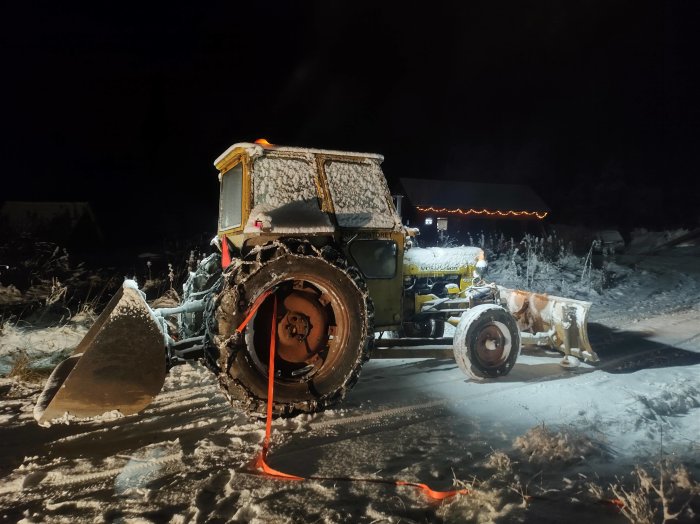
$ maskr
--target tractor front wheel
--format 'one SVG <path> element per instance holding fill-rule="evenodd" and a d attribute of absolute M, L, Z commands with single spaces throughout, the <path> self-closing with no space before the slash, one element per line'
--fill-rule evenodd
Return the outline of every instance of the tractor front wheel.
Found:
<path fill-rule="evenodd" d="M 506 309 L 496 304 L 481 304 L 470 309 L 463 314 L 455 331 L 453 346 L 453 350 L 456 362 L 462 371 L 470 377 L 478 380 L 508 375 L 515 363 L 520 351 L 520 334 L 515 320 Z"/>

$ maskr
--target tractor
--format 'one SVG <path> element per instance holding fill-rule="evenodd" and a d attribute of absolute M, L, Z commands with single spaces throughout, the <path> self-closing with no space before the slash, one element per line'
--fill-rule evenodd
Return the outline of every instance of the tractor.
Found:
<path fill-rule="evenodd" d="M 401 224 L 381 168 L 382 155 L 272 145 L 264 141 L 234 144 L 214 161 L 220 183 L 218 231 L 212 243 L 214 252 L 200 262 L 184 284 L 181 303 L 173 308 L 150 308 L 136 282 L 127 279 L 73 353 L 53 371 L 36 406 L 35 416 L 42 425 L 62 416 L 93 417 L 116 410 L 125 416 L 143 410 L 161 390 L 167 373 L 174 366 L 197 359 L 216 375 L 224 393 L 234 406 L 255 414 L 265 412 L 270 380 L 269 369 L 274 369 L 274 413 L 285 415 L 320 411 L 341 402 L 358 380 L 363 364 L 370 358 L 452 356 L 469 379 L 482 380 L 503 377 L 511 371 L 523 345 L 549 346 L 565 353 L 564 364 L 576 359 L 598 360 L 588 341 L 586 324 L 590 303 L 505 288 L 487 281 L 484 251 L 475 247 L 416 247 L 416 231 Z M 446 324 L 454 326 L 454 336 L 444 337 Z"/>

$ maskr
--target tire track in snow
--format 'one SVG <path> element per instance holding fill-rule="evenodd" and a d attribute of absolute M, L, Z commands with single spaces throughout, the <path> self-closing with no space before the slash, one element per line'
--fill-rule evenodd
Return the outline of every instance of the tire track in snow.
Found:
<path fill-rule="evenodd" d="M 374 412 L 346 417 L 331 419 L 323 421 L 309 423 L 309 427 L 313 430 L 325 429 L 339 425 L 343 425 L 370 422 L 385 418 L 389 418 L 422 410 L 446 405 L 453 401 L 450 399 L 443 399 L 417 404 L 412 404 L 383 410 Z"/>
<path fill-rule="evenodd" d="M 208 398 L 206 403 L 202 403 L 198 405 L 188 404 L 179 407 L 179 409 L 155 410 L 138 415 L 122 418 L 106 427 L 100 423 L 80 423 L 89 425 L 86 431 L 59 438 L 53 441 L 53 444 L 67 444 L 95 438 L 101 434 L 108 434 L 111 438 L 106 440 L 119 440 L 132 437 L 136 432 L 142 435 L 150 434 L 169 433 L 223 424 L 223 419 L 230 414 L 229 406 L 221 404 L 212 404 Z M 182 407 L 189 408 L 183 411 Z"/>
<path fill-rule="evenodd" d="M 163 465 L 173 462 L 181 463 L 183 456 L 181 450 L 180 452 L 156 458 L 146 459 L 131 458 L 128 463 L 119 467 L 107 469 L 97 472 L 77 474 L 66 474 L 61 472 L 49 471 L 46 476 L 39 484 L 39 486 L 63 487 L 76 484 L 93 483 L 117 477 L 127 471 L 131 474 L 138 473 L 151 473 L 162 468 Z"/>

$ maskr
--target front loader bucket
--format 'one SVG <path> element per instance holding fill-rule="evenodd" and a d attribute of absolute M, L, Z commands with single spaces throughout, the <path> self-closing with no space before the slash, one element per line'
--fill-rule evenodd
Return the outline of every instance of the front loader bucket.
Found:
<path fill-rule="evenodd" d="M 41 425 L 66 414 L 80 418 L 93 417 L 116 410 L 123 415 L 134 414 L 146 407 L 160 391 L 165 380 L 166 364 L 163 334 L 156 319 L 135 284 L 128 281 L 113 298 L 69 358 L 58 365 L 50 376 L 34 410 L 34 416 Z"/>
<path fill-rule="evenodd" d="M 587 325 L 588 315 L 591 303 L 577 300 L 519 290 L 510 289 L 498 286 L 501 296 L 511 314 L 515 317 L 521 332 L 522 345 L 550 346 L 565 353 L 592 362 L 598 362 L 599 358 L 591 346 L 588 337 Z"/>

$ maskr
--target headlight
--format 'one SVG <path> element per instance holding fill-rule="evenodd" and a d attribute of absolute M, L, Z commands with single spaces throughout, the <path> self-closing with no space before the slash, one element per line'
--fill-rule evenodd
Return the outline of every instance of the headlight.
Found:
<path fill-rule="evenodd" d="M 484 277 L 486 273 L 488 264 L 485 260 L 482 259 L 477 262 L 476 267 L 475 276 Z"/>

